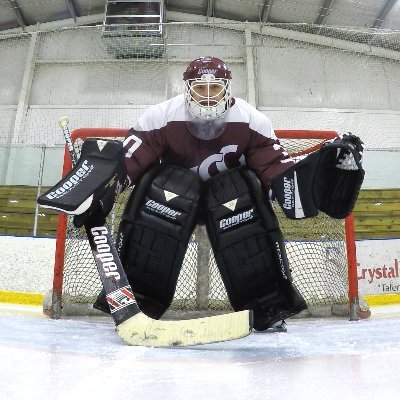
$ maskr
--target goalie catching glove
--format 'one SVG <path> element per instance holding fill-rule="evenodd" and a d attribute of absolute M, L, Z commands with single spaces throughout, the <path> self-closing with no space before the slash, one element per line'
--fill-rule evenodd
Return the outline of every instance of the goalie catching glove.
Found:
<path fill-rule="evenodd" d="M 74 215 L 74 224 L 78 227 L 83 226 L 88 220 L 95 210 L 100 212 L 105 217 L 109 214 L 112 209 L 116 197 L 126 186 L 126 171 L 124 161 L 124 154 L 122 142 L 115 140 L 87 139 L 83 144 L 80 158 L 72 170 L 59 182 L 45 193 L 38 198 L 38 204 L 43 207 L 53 209 L 66 214 Z"/>
<path fill-rule="evenodd" d="M 322 211 L 331 217 L 339 219 L 347 217 L 353 210 L 363 181 L 365 172 L 362 167 L 363 145 L 362 141 L 355 135 L 348 133 L 325 143 L 321 149 L 311 154 L 283 173 L 273 178 L 271 182 L 272 192 L 287 217 L 293 219 L 313 217 Z"/>
<path fill-rule="evenodd" d="M 348 133 L 341 135 L 337 138 L 326 143 L 325 142 L 325 146 L 336 147 L 337 149 L 337 160 L 336 167 L 340 169 L 347 170 L 362 170 L 363 153 L 364 147 L 363 143 L 360 138 L 348 132 Z"/>

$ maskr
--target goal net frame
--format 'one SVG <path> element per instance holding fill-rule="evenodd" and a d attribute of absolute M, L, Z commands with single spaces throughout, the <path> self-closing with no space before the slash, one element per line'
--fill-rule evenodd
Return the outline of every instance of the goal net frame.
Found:
<path fill-rule="evenodd" d="M 360 298 L 358 288 L 358 279 L 353 214 L 344 219 L 343 227 L 344 231 L 343 238 L 347 261 L 343 260 L 347 273 L 347 299 L 341 304 L 324 304 L 313 307 L 314 311 L 311 316 L 339 315 L 347 315 L 351 321 L 369 317 L 370 313 L 366 305 L 360 306 Z M 97 310 L 92 310 L 92 304 L 77 304 L 71 308 L 71 304 L 63 304 L 63 297 L 64 267 L 66 255 L 67 226 L 69 217 L 64 214 L 59 214 L 57 226 L 56 245 L 54 268 L 53 286 L 43 301 L 43 313 L 54 319 L 58 319 L 63 315 L 87 315 L 96 314 Z M 196 309 L 200 311 L 207 309 L 207 290 L 210 284 L 209 279 L 210 247 L 205 230 L 198 226 L 195 230 L 197 257 L 196 299 Z M 289 130 L 276 130 L 276 135 L 282 142 L 293 141 L 310 140 L 311 144 L 307 145 L 305 149 L 291 151 L 287 150 L 293 157 L 315 151 L 322 146 L 325 141 L 338 137 L 336 131 Z M 124 138 L 128 130 L 112 128 L 82 128 L 74 130 L 71 134 L 72 140 L 75 144 L 79 140 L 85 140 L 90 137 L 103 138 Z M 72 168 L 72 162 L 67 148 L 65 149 L 62 175 L 64 177 Z M 228 300 L 228 304 L 223 311 L 228 312 L 230 308 Z M 219 277 L 219 285 L 223 284 Z M 203 311 L 199 316 L 206 315 Z M 279 207 L 274 207 L 277 212 Z"/>

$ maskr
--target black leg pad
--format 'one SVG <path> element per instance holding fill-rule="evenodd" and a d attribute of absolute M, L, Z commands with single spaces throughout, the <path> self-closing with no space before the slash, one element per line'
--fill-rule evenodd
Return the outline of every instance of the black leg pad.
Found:
<path fill-rule="evenodd" d="M 136 297 L 140 309 L 149 316 L 156 319 L 160 318 L 172 302 L 180 270 L 183 262 L 189 239 L 197 221 L 197 214 L 201 185 L 200 179 L 195 172 L 179 167 L 171 165 L 160 165 L 148 171 L 136 186 L 127 204 L 120 226 L 117 238 L 116 245 L 130 284 Z"/>
<path fill-rule="evenodd" d="M 219 174 L 206 182 L 205 199 L 207 228 L 217 264 L 232 306 L 235 310 L 252 309 L 254 313 L 254 325 L 257 330 L 262 330 L 266 329 L 282 318 L 287 318 L 307 308 L 306 304 L 301 295 L 293 285 L 283 240 L 278 221 L 267 199 L 255 174 L 245 167 L 240 167 Z"/>

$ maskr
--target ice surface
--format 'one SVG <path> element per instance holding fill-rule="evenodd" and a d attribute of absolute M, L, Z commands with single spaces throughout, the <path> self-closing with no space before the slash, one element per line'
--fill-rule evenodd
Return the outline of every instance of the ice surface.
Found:
<path fill-rule="evenodd" d="M 91 318 L 51 320 L 43 316 L 39 307 L 13 307 L 2 305 L 0 309 L 0 399 L 34 400 L 39 399 L 99 400 L 126 399 L 150 400 L 154 399 L 193 400 L 258 400 L 281 399 L 300 400 L 307 399 L 340 400 L 344 399 L 359 400 L 395 399 L 399 397 L 398 376 L 400 369 L 400 306 L 375 307 L 371 319 L 352 322 L 342 319 L 309 319 L 288 321 L 288 333 L 254 333 L 246 338 L 235 341 L 180 349 L 162 349 L 125 346 L 115 332 L 113 322 L 108 318 Z"/>

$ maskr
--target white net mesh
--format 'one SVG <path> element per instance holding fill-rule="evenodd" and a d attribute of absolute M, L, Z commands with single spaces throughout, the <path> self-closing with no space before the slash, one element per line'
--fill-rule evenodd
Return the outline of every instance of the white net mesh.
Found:
<path fill-rule="evenodd" d="M 56 123 L 60 116 L 68 114 L 72 128 L 87 127 L 130 127 L 148 106 L 162 101 L 183 91 L 182 73 L 188 62 L 201 55 L 217 55 L 227 63 L 233 72 L 233 96 L 255 101 L 258 108 L 272 119 L 275 129 L 332 129 L 340 132 L 351 129 L 365 140 L 367 150 L 399 150 L 398 131 L 400 102 L 399 32 L 395 31 L 362 28 L 327 27 L 303 24 L 253 24 L 237 23 L 223 24 L 169 23 L 164 25 L 162 37 L 134 36 L 104 37 L 101 27 L 82 27 L 46 32 L 0 37 L 0 51 L 4 61 L 0 67 L 0 81 L 3 94 L 0 98 L 0 144 L 62 144 L 63 140 Z M 248 64 L 250 48 L 252 67 Z"/>

